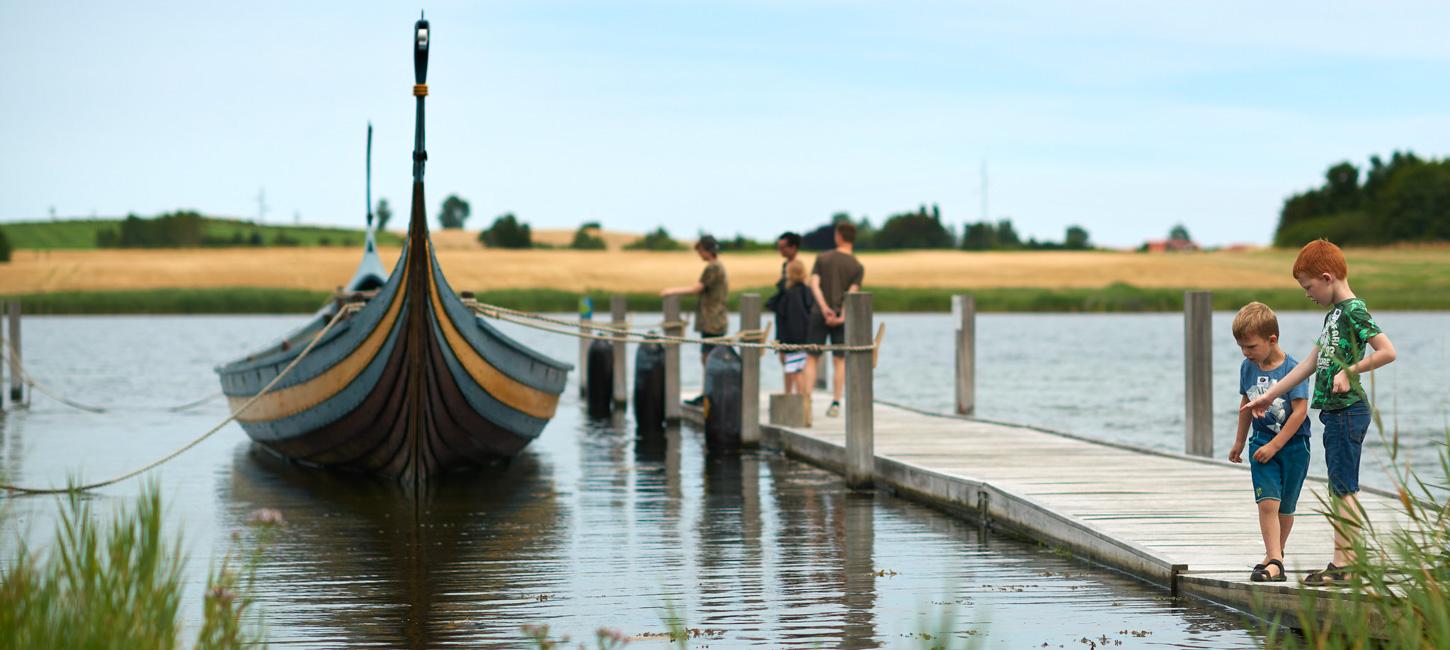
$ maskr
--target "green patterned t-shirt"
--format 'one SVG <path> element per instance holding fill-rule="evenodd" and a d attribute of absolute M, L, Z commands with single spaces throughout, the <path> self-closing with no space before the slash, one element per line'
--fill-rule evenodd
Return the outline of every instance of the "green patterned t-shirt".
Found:
<path fill-rule="evenodd" d="M 1382 332 L 1367 309 L 1364 300 L 1357 298 L 1352 298 L 1336 304 L 1326 316 L 1321 334 L 1316 342 L 1318 349 L 1313 395 L 1311 406 L 1316 409 L 1335 410 L 1347 408 L 1364 398 L 1362 391 L 1354 389 L 1344 393 L 1332 393 L 1333 377 L 1347 366 L 1357 363 L 1363 358 L 1367 341 Z"/>

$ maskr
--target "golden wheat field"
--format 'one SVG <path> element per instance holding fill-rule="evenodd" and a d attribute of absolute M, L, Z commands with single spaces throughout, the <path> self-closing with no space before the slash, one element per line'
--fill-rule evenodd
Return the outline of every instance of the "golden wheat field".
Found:
<path fill-rule="evenodd" d="M 1073 252 L 972 252 L 938 251 L 862 253 L 866 286 L 953 288 L 1029 287 L 1050 288 L 1094 288 L 1120 282 L 1142 287 L 1183 288 L 1292 288 L 1292 251 L 1254 250 L 1246 251 L 1179 254 L 1149 254 L 1109 251 Z M 0 267 L 0 295 L 62 291 L 243 286 L 330 290 L 349 279 L 361 254 L 353 248 L 271 248 L 57 251 L 16 251 L 12 264 Z M 459 290 L 534 288 L 647 292 L 694 281 L 702 264 L 693 252 L 530 250 L 487 250 L 458 237 L 435 237 L 437 254 L 452 285 Z M 1418 270 L 1437 276 L 1450 266 L 1450 248 L 1357 249 L 1349 254 L 1354 273 L 1413 278 Z M 760 287 L 775 282 L 781 259 L 771 252 L 722 255 L 733 288 Z M 387 266 L 397 260 L 397 248 L 380 251 Z"/>

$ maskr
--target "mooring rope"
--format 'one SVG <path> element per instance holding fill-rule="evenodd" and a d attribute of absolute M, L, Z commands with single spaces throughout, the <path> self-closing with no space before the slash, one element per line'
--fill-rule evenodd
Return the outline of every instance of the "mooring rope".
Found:
<path fill-rule="evenodd" d="M 862 352 L 879 350 L 884 332 L 884 324 L 879 327 L 873 343 L 862 345 L 838 344 L 797 344 L 766 340 L 768 329 L 743 330 L 729 336 L 705 338 L 658 334 L 653 332 L 643 333 L 614 326 L 593 325 L 591 321 L 562 319 L 532 312 L 528 312 L 480 302 L 474 299 L 467 299 L 463 302 L 480 315 L 544 331 L 586 339 L 640 343 L 733 345 L 745 348 L 768 349 L 786 352 L 824 352 L 831 351 Z M 582 330 L 606 330 L 609 334 L 597 334 Z"/>
<path fill-rule="evenodd" d="M 34 374 L 20 361 L 15 359 L 16 355 L 11 341 L 7 341 L 5 347 L 0 349 L 0 358 L 17 370 L 21 381 L 35 391 L 67 406 L 80 410 L 95 413 L 107 413 L 115 408 L 82 402 L 68 397 L 35 378 Z M 139 408 L 133 410 L 149 410 L 153 408 L 170 412 L 182 412 L 196 407 L 222 396 L 222 391 L 217 391 L 201 398 L 192 400 L 175 406 Z"/>
<path fill-rule="evenodd" d="M 321 339 L 339 322 L 347 315 L 360 309 L 364 303 L 350 303 L 342 306 L 329 322 L 317 332 L 299 354 L 276 376 L 258 392 L 220 422 L 199 436 L 179 448 L 160 458 L 139 468 L 104 481 L 63 488 L 36 488 L 0 483 L 0 489 L 29 494 L 50 494 L 81 491 L 87 491 L 121 482 L 151 470 L 173 459 L 209 438 L 266 395 L 304 359 Z"/>

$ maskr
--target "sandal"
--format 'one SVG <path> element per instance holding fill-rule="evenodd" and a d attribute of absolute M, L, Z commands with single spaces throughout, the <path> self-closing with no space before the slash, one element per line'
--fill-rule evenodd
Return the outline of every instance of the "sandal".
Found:
<path fill-rule="evenodd" d="M 1252 567 L 1250 577 L 1251 581 L 1259 581 L 1256 579 L 1256 575 L 1263 571 L 1267 567 L 1263 564 L 1257 564 Z"/>
<path fill-rule="evenodd" d="M 1325 569 L 1320 571 L 1314 571 L 1306 575 L 1302 581 L 1304 585 L 1319 586 L 1326 586 L 1343 582 L 1348 578 L 1344 567 L 1338 566 L 1331 562 L 1327 565 Z"/>
<path fill-rule="evenodd" d="M 1255 582 L 1282 582 L 1286 581 L 1285 569 L 1281 561 L 1277 559 L 1271 559 L 1260 569 L 1255 570 L 1250 579 Z M 1274 566 L 1278 568 L 1278 574 L 1271 574 L 1268 570 L 1268 566 Z"/>

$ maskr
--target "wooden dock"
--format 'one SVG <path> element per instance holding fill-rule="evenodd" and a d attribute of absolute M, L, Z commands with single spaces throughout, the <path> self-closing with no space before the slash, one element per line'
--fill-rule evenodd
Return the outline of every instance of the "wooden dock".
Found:
<path fill-rule="evenodd" d="M 1319 513 L 1327 487 L 1323 476 L 1310 476 L 1298 505 L 1299 516 L 1285 552 L 1289 581 L 1282 583 L 1252 583 L 1247 576 L 1264 553 L 1247 464 L 1237 465 L 1228 462 L 1096 441 L 1067 434 L 952 415 L 934 414 L 876 400 L 874 404 L 874 486 L 1009 531 L 1064 548 L 1081 557 L 1166 587 L 1176 595 L 1199 597 L 1252 614 L 1267 614 L 1293 626 L 1302 593 L 1329 600 L 1346 596 L 1344 589 L 1302 587 L 1297 580 L 1310 570 L 1322 568 L 1333 553 L 1329 521 Z M 847 461 L 845 417 L 825 417 L 829 394 L 814 398 L 814 427 L 793 429 L 761 422 L 762 444 L 844 475 Z M 1365 488 L 1360 500 L 1376 527 L 1404 519 L 1403 509 L 1393 494 Z M 699 422 L 700 410 L 686 405 L 685 416 Z"/>

